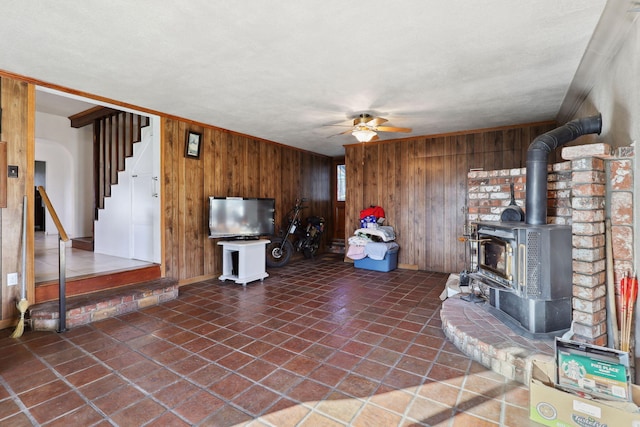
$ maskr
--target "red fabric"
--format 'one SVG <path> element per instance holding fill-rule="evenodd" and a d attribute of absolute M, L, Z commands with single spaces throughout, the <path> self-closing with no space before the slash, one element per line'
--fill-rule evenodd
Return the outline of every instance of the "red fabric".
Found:
<path fill-rule="evenodd" d="M 368 216 L 374 216 L 377 218 L 383 218 L 385 217 L 385 213 L 382 207 L 376 206 L 372 206 L 361 211 L 360 214 L 360 219 L 363 219 Z"/>

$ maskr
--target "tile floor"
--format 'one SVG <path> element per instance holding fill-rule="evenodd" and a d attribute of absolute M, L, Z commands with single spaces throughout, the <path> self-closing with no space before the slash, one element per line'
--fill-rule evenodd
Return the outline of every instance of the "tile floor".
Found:
<path fill-rule="evenodd" d="M 128 269 L 151 264 L 148 262 L 111 256 L 78 249 L 70 247 L 70 241 L 69 246 L 65 248 L 66 278 L 83 276 L 90 274 Z M 35 264 L 35 282 L 39 283 L 52 280 L 57 280 L 59 273 L 59 238 L 57 234 L 51 234 L 47 235 L 43 232 L 36 232 L 34 240 Z"/>
<path fill-rule="evenodd" d="M 183 286 L 176 300 L 58 334 L 26 331 L 20 339 L 10 339 L 11 330 L 0 330 L 0 425 L 17 426 L 238 426 L 519 426 L 536 425 L 528 420 L 528 389 L 517 382 L 509 381 L 467 358 L 445 339 L 439 318 L 440 294 L 448 276 L 444 274 L 403 270 L 385 273 L 356 269 L 336 255 L 328 254 L 313 260 L 299 260 L 284 268 L 269 270 L 271 277 L 245 286 L 213 280 Z"/>

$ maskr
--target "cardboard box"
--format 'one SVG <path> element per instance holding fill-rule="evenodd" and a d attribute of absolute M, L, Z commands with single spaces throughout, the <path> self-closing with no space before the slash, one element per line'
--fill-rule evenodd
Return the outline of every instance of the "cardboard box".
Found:
<path fill-rule="evenodd" d="M 622 402 L 591 399 L 560 390 L 555 388 L 554 382 L 556 367 L 555 363 L 534 360 L 532 364 L 532 375 L 529 388 L 530 394 L 530 419 L 545 426 L 558 427 L 578 426 L 583 427 L 640 427 L 640 413 L 637 406 L 640 402 L 640 387 L 631 384 L 633 402 Z"/>
<path fill-rule="evenodd" d="M 557 376 L 555 383 L 557 387 L 570 392 L 584 393 L 593 398 L 599 398 L 607 400 L 631 401 L 629 358 L 629 353 L 613 349 L 580 342 L 555 338 Z"/>
<path fill-rule="evenodd" d="M 396 249 L 389 250 L 385 255 L 384 259 L 380 260 L 374 260 L 368 257 L 354 261 L 354 266 L 357 268 L 372 270 L 383 272 L 388 272 L 397 268 L 397 264 L 398 248 L 394 248 Z"/>

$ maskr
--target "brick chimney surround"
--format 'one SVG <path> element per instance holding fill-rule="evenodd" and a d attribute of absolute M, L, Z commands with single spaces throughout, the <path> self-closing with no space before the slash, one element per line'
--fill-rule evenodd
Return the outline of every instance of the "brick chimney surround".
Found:
<path fill-rule="evenodd" d="M 605 219 L 610 218 L 613 255 L 613 265 L 618 317 L 620 319 L 620 280 L 623 274 L 633 270 L 633 191 L 633 147 L 618 148 L 614 154 L 608 144 L 598 143 L 585 145 L 563 147 L 561 154 L 566 161 L 549 165 L 548 178 L 547 223 L 572 225 L 572 301 L 573 339 L 607 347 L 608 338 L 607 323 L 607 288 Z M 516 203 L 524 209 L 526 185 L 526 168 L 489 171 L 473 170 L 468 173 L 468 219 L 470 223 L 481 221 L 499 221 L 501 212 L 510 202 L 510 183 L 514 184 Z M 455 318 L 467 324 L 470 319 L 461 317 L 443 304 L 442 316 L 444 333 L 464 352 L 482 364 L 504 375 L 524 382 L 528 376 L 527 358 L 537 349 L 521 351 L 511 349 L 507 355 L 499 347 L 512 348 L 513 342 L 501 344 L 478 342 L 477 338 L 464 336 L 474 333 L 474 328 L 457 326 Z M 549 345 L 537 345 L 542 354 L 549 353 Z M 449 304 L 462 304 L 456 300 Z M 455 308 L 460 313 L 461 306 Z"/>

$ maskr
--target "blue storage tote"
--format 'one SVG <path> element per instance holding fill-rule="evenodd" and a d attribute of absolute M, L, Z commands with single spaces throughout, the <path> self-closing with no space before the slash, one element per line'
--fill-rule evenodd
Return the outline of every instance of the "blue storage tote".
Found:
<path fill-rule="evenodd" d="M 354 260 L 354 266 L 358 268 L 379 271 L 384 272 L 388 272 L 397 268 L 397 264 L 398 248 L 395 248 L 386 252 L 384 259 L 380 260 L 374 260 L 368 257 L 362 258 L 364 259 Z"/>

